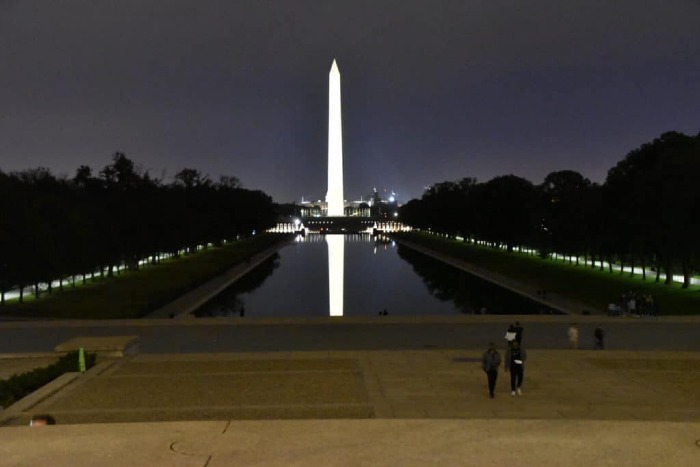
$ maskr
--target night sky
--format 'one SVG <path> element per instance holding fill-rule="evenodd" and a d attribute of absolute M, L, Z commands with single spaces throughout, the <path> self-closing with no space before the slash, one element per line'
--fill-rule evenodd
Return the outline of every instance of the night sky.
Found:
<path fill-rule="evenodd" d="M 597 182 L 631 150 L 671 129 L 694 135 L 700 131 L 700 1 L 696 0 L 334 0 L 160 1 L 146 0 L 24 1 L 0 0 L 0 169 L 6 172 L 44 166 L 55 174 L 72 176 L 81 164 L 101 170 L 118 150 L 155 176 L 165 175 L 166 182 L 181 168 L 196 168 L 216 179 L 221 175 L 236 175 L 246 188 L 263 190 L 279 202 L 324 198 L 326 190 L 328 73 L 334 57 L 342 74 L 345 196 L 354 200 L 376 188 L 396 190 L 401 201 L 420 196 L 428 184 L 470 176 L 485 182 L 497 175 L 516 174 L 539 184 L 550 171 L 572 169 Z"/>

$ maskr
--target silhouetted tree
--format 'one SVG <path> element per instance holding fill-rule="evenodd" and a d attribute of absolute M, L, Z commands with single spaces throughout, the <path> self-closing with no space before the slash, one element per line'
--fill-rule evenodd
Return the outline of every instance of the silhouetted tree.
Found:
<path fill-rule="evenodd" d="M 533 241 L 537 223 L 535 213 L 539 210 L 537 191 L 532 183 L 520 177 L 508 175 L 494 178 L 488 182 L 480 189 L 476 191 L 476 199 L 475 203 L 477 220 L 476 233 L 479 237 L 496 244 L 503 245 L 511 252 L 515 245 L 526 245 Z"/>
<path fill-rule="evenodd" d="M 58 279 L 62 288 L 64 278 L 81 274 L 85 280 L 97 270 L 112 273 L 114 266 L 124 264 L 136 269 L 139 259 L 149 258 L 154 263 L 162 252 L 177 252 L 182 249 L 219 242 L 266 229 L 275 223 L 275 208 L 271 198 L 262 192 L 243 189 L 236 177 L 225 176 L 216 185 L 195 169 L 183 169 L 169 186 L 142 170 L 122 153 L 115 153 L 110 164 L 104 167 L 96 178 L 88 166 L 80 166 L 72 179 L 57 179 L 47 169 L 41 168 L 8 174 L 0 173 L 0 246 L 0 301 L 4 301 L 5 291 L 19 287 L 22 299 L 25 286 L 33 285 L 36 295 L 40 292 L 39 283 L 46 283 L 51 293 L 51 280 Z"/>
<path fill-rule="evenodd" d="M 579 173 L 571 170 L 565 170 L 549 173 L 539 188 L 542 194 L 543 224 L 544 229 L 548 232 L 551 243 L 550 248 L 557 252 L 577 257 L 581 255 L 587 255 L 590 249 L 587 220 L 591 217 L 589 211 L 592 207 L 589 201 L 591 182 Z"/>

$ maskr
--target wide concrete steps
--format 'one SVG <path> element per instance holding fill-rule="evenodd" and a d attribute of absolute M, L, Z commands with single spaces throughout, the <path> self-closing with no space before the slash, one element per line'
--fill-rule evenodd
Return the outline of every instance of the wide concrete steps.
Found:
<path fill-rule="evenodd" d="M 18 426 L 27 422 L 32 413 L 51 413 L 60 424 L 75 423 L 199 420 L 373 418 L 389 419 L 539 419 L 691 421 L 700 419 L 700 356 L 694 353 L 664 352 L 531 351 L 526 366 L 522 396 L 510 397 L 509 374 L 500 372 L 495 399 L 488 399 L 485 377 L 479 365 L 481 352 L 477 350 L 424 350 L 420 351 L 350 351 L 220 354 L 137 355 L 104 361 L 16 415 L 9 424 Z"/>

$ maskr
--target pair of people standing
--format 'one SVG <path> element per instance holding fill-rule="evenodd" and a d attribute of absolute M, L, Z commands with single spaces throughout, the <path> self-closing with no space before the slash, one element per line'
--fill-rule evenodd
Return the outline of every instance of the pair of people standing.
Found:
<path fill-rule="evenodd" d="M 516 321 L 515 324 L 510 324 L 506 332 L 505 338 L 507 342 L 510 348 L 512 342 L 517 342 L 519 346 L 521 344 L 523 332 L 523 328 L 519 321 Z"/>
<path fill-rule="evenodd" d="M 521 348 L 518 341 L 514 339 L 509 345 L 505 352 L 505 371 L 510 372 L 511 396 L 522 395 L 521 388 L 524 377 L 524 363 L 527 358 L 526 350 Z M 494 344 L 490 342 L 488 350 L 482 355 L 482 369 L 487 375 L 489 394 L 490 398 L 494 398 L 495 386 L 501 361 L 500 355 L 496 349 Z"/>
<path fill-rule="evenodd" d="M 576 323 L 572 323 L 567 331 L 567 336 L 569 343 L 569 348 L 574 350 L 578 349 L 579 337 L 579 331 Z M 604 350 L 604 330 L 600 327 L 596 327 L 594 331 L 594 348 L 598 350 Z"/>

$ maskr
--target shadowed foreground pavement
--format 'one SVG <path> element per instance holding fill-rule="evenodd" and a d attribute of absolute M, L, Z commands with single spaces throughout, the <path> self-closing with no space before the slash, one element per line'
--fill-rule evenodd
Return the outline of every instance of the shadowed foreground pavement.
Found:
<path fill-rule="evenodd" d="M 541 420 L 526 420 L 515 422 L 508 420 L 317 420 L 311 421 L 285 420 L 276 422 L 246 421 L 175 422 L 102 425 L 75 425 L 60 427 L 3 429 L 0 450 L 4 465 L 37 465 L 70 466 L 85 465 L 118 466 L 130 465 L 200 467 L 243 466 L 410 466 L 442 465 L 517 466 L 692 466 L 698 463 L 700 448 L 696 444 L 700 427 L 699 423 Z"/>

